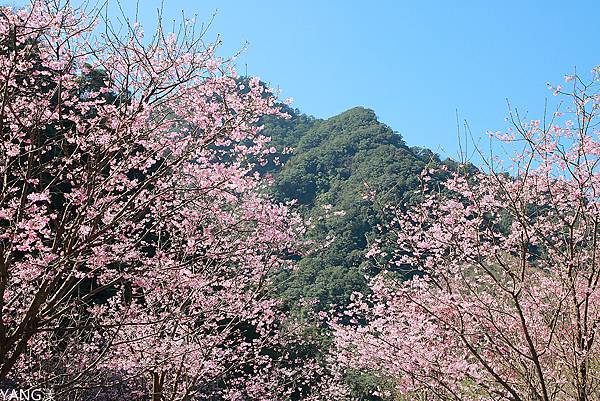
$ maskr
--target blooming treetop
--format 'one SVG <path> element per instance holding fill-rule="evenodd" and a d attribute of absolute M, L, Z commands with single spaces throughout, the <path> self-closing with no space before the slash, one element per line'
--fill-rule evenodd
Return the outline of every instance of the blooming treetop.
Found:
<path fill-rule="evenodd" d="M 87 15 L 60 2 L 39 0 L 22 9 L 0 8 L 0 309 L 0 384 L 22 387 L 51 387 L 68 399 L 231 399 L 284 399 L 304 386 L 312 369 L 307 365 L 299 372 L 293 351 L 294 323 L 286 321 L 268 292 L 269 273 L 286 266 L 285 255 L 296 250 L 299 221 L 287 208 L 262 195 L 263 180 L 253 170 L 271 152 L 257 122 L 263 115 L 280 115 L 274 98 L 256 78 L 241 80 L 228 62 L 215 56 L 216 44 L 206 44 L 186 23 L 177 35 L 159 29 L 152 39 L 146 41 L 138 24 L 126 28 L 126 35 L 117 35 L 109 25 L 103 34 L 93 31 L 98 10 Z"/>
<path fill-rule="evenodd" d="M 600 321 L 599 254 L 600 216 L 600 143 L 598 139 L 599 75 L 596 69 L 592 82 L 585 82 L 578 76 L 569 77 L 570 93 L 558 87 L 557 92 L 569 100 L 565 113 L 558 112 L 549 120 L 522 122 L 514 112 L 510 114 L 515 127 L 506 135 L 496 135 L 512 149 L 522 148 L 510 160 L 511 166 L 503 166 L 495 159 L 489 160 L 481 172 L 469 173 L 458 170 L 437 190 L 429 179 L 431 171 L 424 171 L 422 202 L 415 206 L 387 208 L 394 218 L 382 231 L 385 235 L 373 242 L 370 256 L 391 269 L 413 269 L 413 278 L 403 283 L 396 274 L 385 273 L 371 281 L 372 296 L 357 295 L 348 313 L 355 324 L 346 326 L 335 323 L 336 361 L 349 369 L 368 370 L 381 379 L 379 395 L 386 399 L 496 400 L 528 401 L 589 400 L 600 398 L 600 350 L 597 337 Z"/>

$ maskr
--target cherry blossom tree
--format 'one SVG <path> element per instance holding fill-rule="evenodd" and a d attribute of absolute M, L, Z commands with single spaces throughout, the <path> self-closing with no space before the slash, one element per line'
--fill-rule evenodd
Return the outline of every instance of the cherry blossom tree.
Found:
<path fill-rule="evenodd" d="M 186 21 L 177 33 L 166 33 L 161 27 L 148 39 L 139 25 L 126 23 L 119 31 L 107 23 L 103 32 L 95 28 L 101 14 L 98 9 L 85 13 L 59 1 L 36 1 L 21 9 L 0 8 L 0 330 L 0 384 L 22 388 L 52 388 L 64 399 L 240 400 L 296 398 L 315 374 L 310 363 L 298 364 L 300 342 L 296 324 L 281 313 L 269 290 L 271 272 L 288 267 L 287 255 L 297 252 L 301 221 L 283 205 L 275 204 L 264 193 L 265 182 L 254 170 L 273 151 L 260 133 L 259 119 L 266 115 L 281 115 L 270 92 L 257 79 L 239 80 L 229 61 L 215 56 L 219 43 L 205 43 L 204 33 L 194 34 L 194 26 Z"/>
<path fill-rule="evenodd" d="M 336 352 L 334 361 L 347 369 L 367 371 L 379 378 L 381 384 L 377 395 L 384 399 L 553 401 L 564 400 L 592 400 L 600 398 L 600 349 L 597 337 L 600 320 L 599 256 L 600 212 L 600 142 L 598 138 L 599 72 L 597 68 L 590 83 L 575 75 L 566 77 L 569 92 L 557 87 L 554 93 L 565 97 L 565 105 L 543 120 L 525 122 L 514 109 L 509 116 L 514 126 L 505 134 L 490 134 L 514 155 L 504 163 L 492 155 L 476 173 L 457 170 L 439 188 L 432 184 L 435 171 L 427 170 L 422 173 L 422 202 L 416 205 L 395 205 L 386 207 L 392 218 L 372 245 L 370 256 L 389 270 L 371 281 L 372 294 L 366 296 L 356 295 L 345 317 L 352 324 L 346 325 L 334 322 Z M 412 277 L 404 282 L 397 272 L 408 272 Z"/>

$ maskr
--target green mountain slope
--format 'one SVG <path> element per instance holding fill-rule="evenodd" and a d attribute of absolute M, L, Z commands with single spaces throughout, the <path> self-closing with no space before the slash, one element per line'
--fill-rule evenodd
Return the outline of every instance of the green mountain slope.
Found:
<path fill-rule="evenodd" d="M 294 306 L 300 298 L 318 299 L 317 309 L 328 308 L 331 303 L 344 304 L 352 292 L 365 290 L 365 275 L 374 273 L 374 267 L 367 264 L 364 257 L 370 238 L 383 217 L 381 213 L 365 195 L 374 189 L 382 202 L 391 201 L 397 204 L 412 201 L 419 184 L 419 173 L 428 163 L 437 164 L 441 163 L 437 155 L 427 150 L 407 147 L 401 136 L 379 121 L 372 110 L 357 107 L 325 120 L 315 119 L 288 108 L 292 118 L 288 120 L 272 119 L 265 121 L 264 135 L 271 136 L 277 148 L 294 147 L 293 153 L 284 158 L 284 166 L 275 170 L 274 196 L 281 201 L 297 200 L 299 209 L 313 224 L 309 234 L 316 250 L 312 254 L 301 259 L 297 271 L 280 276 L 278 284 L 284 299 Z"/>

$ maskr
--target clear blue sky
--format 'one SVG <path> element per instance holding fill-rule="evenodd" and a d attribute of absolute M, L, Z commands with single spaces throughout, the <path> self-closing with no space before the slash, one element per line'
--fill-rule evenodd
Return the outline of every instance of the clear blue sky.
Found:
<path fill-rule="evenodd" d="M 600 64 L 600 1 L 483 1 L 355 1 L 346 0 L 262 1 L 164 0 L 164 16 L 167 21 L 180 18 L 182 9 L 190 17 L 196 14 L 199 21 L 207 21 L 214 11 L 219 11 L 210 34 L 220 33 L 224 41 L 223 54 L 231 54 L 249 42 L 248 50 L 237 61 L 239 71 L 259 76 L 273 86 L 282 88 L 282 97 L 293 97 L 297 108 L 318 117 L 329 117 L 357 105 L 373 108 L 380 119 L 402 135 L 408 144 L 429 147 L 447 156 L 455 156 L 457 149 L 455 109 L 462 119 L 467 119 L 475 135 L 505 127 L 506 103 L 507 98 L 522 111 L 529 110 L 532 117 L 541 113 L 545 97 L 553 98 L 546 86 L 547 82 L 558 83 L 577 66 L 578 71 L 588 73 L 594 65 Z M 161 0 L 140 0 L 140 19 L 148 32 L 152 26 Z M 125 12 L 134 15 L 136 0 L 121 0 Z"/>

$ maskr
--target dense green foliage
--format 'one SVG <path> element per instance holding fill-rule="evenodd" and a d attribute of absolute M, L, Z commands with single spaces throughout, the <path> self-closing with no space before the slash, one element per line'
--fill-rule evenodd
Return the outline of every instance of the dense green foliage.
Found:
<path fill-rule="evenodd" d="M 262 173 L 272 174 L 274 179 L 273 196 L 280 202 L 296 202 L 296 208 L 309 223 L 308 238 L 312 252 L 299 259 L 295 270 L 281 273 L 275 278 L 278 291 L 288 308 L 301 317 L 308 311 L 328 310 L 333 306 L 345 306 L 353 292 L 364 292 L 368 290 L 367 277 L 378 272 L 378 268 L 369 262 L 365 256 L 371 240 L 383 234 L 377 230 L 391 217 L 386 215 L 384 204 L 404 205 L 419 201 L 421 194 L 420 172 L 427 166 L 434 167 L 444 163 L 450 171 L 456 168 L 456 163 L 450 160 L 441 161 L 438 156 L 429 150 L 405 145 L 401 135 L 379 121 L 373 111 L 362 107 L 356 107 L 328 119 L 317 119 L 290 108 L 286 109 L 290 119 L 270 118 L 265 119 L 263 134 L 272 138 L 272 145 L 279 150 L 277 156 L 283 164 L 271 163 L 260 168 Z M 375 389 L 386 385 L 369 375 L 356 372 L 345 377 L 356 399 L 379 401 L 378 397 L 372 395 Z M 318 343 L 318 348 L 307 353 L 306 358 L 320 358 L 327 354 L 331 340 L 329 331 L 318 324 L 308 326 L 307 336 Z M 436 173 L 434 181 L 445 178 Z M 373 192 L 377 194 L 375 202 L 372 196 Z M 399 274 L 408 274 L 400 269 Z"/>
<path fill-rule="evenodd" d="M 316 309 L 327 309 L 332 304 L 345 304 L 352 292 L 365 290 L 366 286 L 365 276 L 374 273 L 375 268 L 367 263 L 364 256 L 368 247 L 368 242 L 383 219 L 382 213 L 366 195 L 375 190 L 380 201 L 400 204 L 414 201 L 420 186 L 419 174 L 426 165 L 441 163 L 437 155 L 428 150 L 408 147 L 400 135 L 379 121 L 372 110 L 357 107 L 326 120 L 316 119 L 302 114 L 297 110 L 288 109 L 291 119 L 270 119 L 265 122 L 264 134 L 271 137 L 274 145 L 279 149 L 293 147 L 292 154 L 282 156 L 283 166 L 272 170 L 275 174 L 274 196 L 281 201 L 297 200 L 298 208 L 311 225 L 309 236 L 314 242 L 315 252 L 300 259 L 297 271 L 280 276 L 278 282 L 283 298 L 291 305 L 296 305 L 301 298 L 317 300 Z"/>

